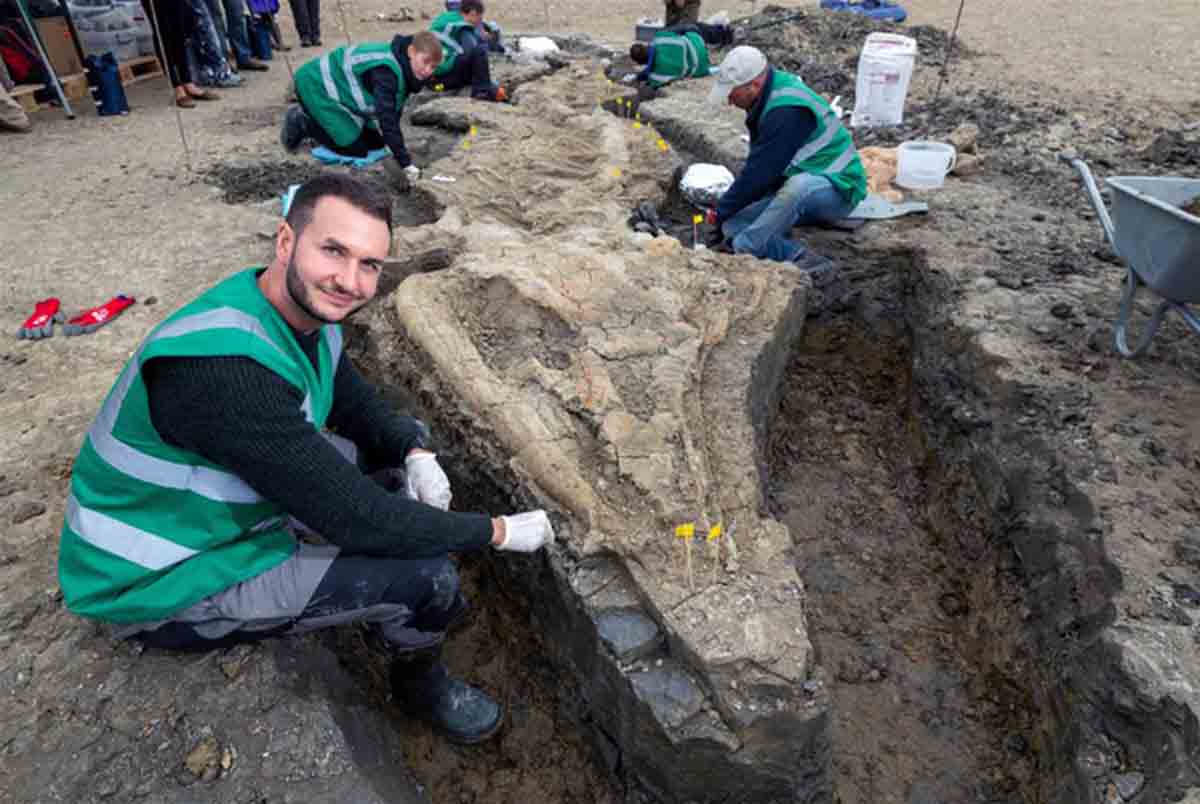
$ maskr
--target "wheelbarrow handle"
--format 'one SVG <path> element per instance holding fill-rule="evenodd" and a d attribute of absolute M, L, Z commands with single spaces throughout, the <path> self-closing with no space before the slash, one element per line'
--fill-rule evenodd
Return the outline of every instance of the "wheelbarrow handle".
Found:
<path fill-rule="evenodd" d="M 1119 253 L 1115 237 L 1115 228 L 1104 202 L 1097 184 L 1089 167 L 1083 160 L 1066 152 L 1059 154 L 1059 159 L 1071 165 L 1081 174 L 1090 200 L 1097 214 L 1108 240 L 1114 251 Z"/>

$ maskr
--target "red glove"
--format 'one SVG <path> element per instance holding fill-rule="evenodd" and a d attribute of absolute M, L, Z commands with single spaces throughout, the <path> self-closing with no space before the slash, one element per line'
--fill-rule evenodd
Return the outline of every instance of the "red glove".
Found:
<path fill-rule="evenodd" d="M 33 313 L 17 331 L 16 336 L 20 339 L 37 339 L 52 337 L 54 322 L 61 322 L 63 317 L 60 311 L 60 299 L 52 297 L 38 302 Z"/>
<path fill-rule="evenodd" d="M 707 225 L 714 226 L 717 224 L 717 214 L 715 208 L 707 208 L 705 215 L 705 222 Z"/>
<path fill-rule="evenodd" d="M 64 328 L 64 333 L 68 336 L 91 333 L 108 323 L 116 317 L 128 307 L 135 303 L 135 298 L 119 294 L 104 304 L 87 310 L 68 320 Z"/>

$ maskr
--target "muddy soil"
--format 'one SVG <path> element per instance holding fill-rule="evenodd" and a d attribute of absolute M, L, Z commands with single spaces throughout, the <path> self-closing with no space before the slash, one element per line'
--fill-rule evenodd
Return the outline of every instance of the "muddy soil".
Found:
<path fill-rule="evenodd" d="M 851 310 L 808 321 L 802 342 L 790 364 L 770 445 L 772 503 L 793 534 L 796 564 L 808 592 L 808 618 L 819 660 L 831 676 L 835 799 L 844 804 L 876 802 L 985 802 L 1025 800 L 1036 763 L 1030 752 L 1032 712 L 1018 682 L 1000 677 L 988 660 L 998 649 L 978 644 L 976 619 L 1017 606 L 1020 591 L 1002 553 L 962 548 L 988 543 L 983 523 L 938 521 L 930 484 L 935 483 L 912 385 L 912 317 L 900 288 L 913 277 L 911 257 L 900 252 L 850 266 L 858 302 Z M 971 578 L 1009 577 L 1004 600 L 977 598 Z"/>
<path fill-rule="evenodd" d="M 421 722 L 411 720 L 390 701 L 386 659 L 369 645 L 362 629 L 342 629 L 337 636 L 337 649 L 347 667 L 359 676 L 373 701 L 397 720 L 405 731 L 404 759 L 433 802 L 460 802 L 464 804 L 523 804 L 536 801 L 554 801 L 566 804 L 616 804 L 631 800 L 610 772 L 578 721 L 580 708 L 572 682 L 551 665 L 526 598 L 496 575 L 495 568 L 486 558 L 466 557 L 459 563 L 464 593 L 474 606 L 452 632 L 446 647 L 446 662 L 454 674 L 488 691 L 505 705 L 508 717 L 499 735 L 478 746 L 454 746 Z"/>
<path fill-rule="evenodd" d="M 246 164 L 218 164 L 205 173 L 206 181 L 223 189 L 223 200 L 230 204 L 245 204 L 279 200 L 291 185 L 302 183 L 326 172 L 347 169 L 326 167 L 307 160 L 303 162 L 264 160 Z M 443 210 L 431 194 L 419 188 L 414 188 L 405 192 L 393 193 L 393 225 L 413 227 L 437 222 Z M 376 181 L 386 184 L 387 178 L 381 169 L 372 169 L 368 174 Z"/>

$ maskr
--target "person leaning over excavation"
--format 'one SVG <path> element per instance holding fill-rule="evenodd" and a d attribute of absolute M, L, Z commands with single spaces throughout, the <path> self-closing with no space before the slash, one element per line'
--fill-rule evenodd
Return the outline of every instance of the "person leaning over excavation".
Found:
<path fill-rule="evenodd" d="M 420 91 L 442 59 L 442 46 L 433 34 L 421 31 L 413 36 L 398 35 L 389 43 L 366 43 L 340 47 L 306 63 L 295 71 L 295 88 L 298 104 L 288 108 L 281 130 L 281 143 L 291 153 L 309 138 L 344 156 L 363 157 L 386 146 L 393 156 L 383 164 L 389 175 L 400 183 L 415 181 L 421 175 L 406 147 L 400 124 L 402 109 L 408 97 Z"/>
<path fill-rule="evenodd" d="M 624 75 L 623 83 L 646 82 L 652 89 L 659 89 L 674 81 L 695 77 L 707 77 L 710 73 L 709 55 L 705 41 L 698 32 L 691 31 L 684 33 L 662 31 L 657 33 L 649 44 L 645 42 L 634 42 L 629 49 L 631 61 L 645 66 L 640 72 Z"/>
<path fill-rule="evenodd" d="M 449 553 L 483 549 L 534 552 L 555 539 L 544 510 L 499 517 L 447 510 L 453 494 L 422 422 L 393 412 L 344 354 L 341 323 L 373 298 L 391 242 L 391 200 L 386 190 L 342 173 L 312 178 L 298 190 L 276 236 L 273 262 L 234 274 L 173 314 L 147 336 L 124 368 L 101 408 L 74 463 L 60 547 L 59 580 L 69 610 L 112 625 L 116 635 L 166 649 L 205 650 L 352 622 L 368 622 L 391 657 L 391 687 L 397 703 L 458 742 L 478 742 L 498 730 L 504 712 L 488 694 L 450 677 L 439 656 L 447 629 L 467 608 Z M 402 465 L 405 493 L 392 493 L 366 473 Z M 327 544 L 298 542 L 298 528 L 322 534 Z"/>
<path fill-rule="evenodd" d="M 482 0 L 462 0 L 457 9 L 448 9 L 432 21 L 430 30 L 441 42 L 443 50 L 442 59 L 429 83 L 449 91 L 469 86 L 471 98 L 479 100 L 503 102 L 509 99 L 506 90 L 491 80 L 489 55 L 491 34 L 484 35 L 486 28 L 483 19 L 485 8 Z"/>
<path fill-rule="evenodd" d="M 759 49 L 741 45 L 730 51 L 718 69 L 718 80 L 709 97 L 712 103 L 726 102 L 745 110 L 751 149 L 740 174 L 706 217 L 708 224 L 716 227 L 713 245 L 727 238 L 734 252 L 750 254 L 760 258 L 794 263 L 820 280 L 832 275 L 835 263 L 809 251 L 804 244 L 787 238 L 793 225 L 830 222 L 846 217 L 867 195 L 867 177 L 851 137 L 829 104 L 794 75 L 771 67 Z"/>

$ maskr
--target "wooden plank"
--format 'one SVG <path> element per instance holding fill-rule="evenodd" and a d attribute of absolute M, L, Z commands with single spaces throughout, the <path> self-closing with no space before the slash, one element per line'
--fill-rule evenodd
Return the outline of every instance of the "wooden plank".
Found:
<path fill-rule="evenodd" d="M 119 63 L 119 72 L 122 84 L 127 86 L 145 80 L 162 76 L 163 72 L 157 58 L 153 56 L 144 56 Z"/>
<path fill-rule="evenodd" d="M 89 97 L 90 91 L 87 79 L 86 73 L 81 72 L 59 78 L 64 90 L 65 95 L 69 101 L 79 101 Z"/>
<path fill-rule="evenodd" d="M 22 84 L 15 86 L 10 93 L 18 102 L 27 113 L 37 111 L 39 107 L 39 104 L 35 97 L 35 93 L 45 88 L 45 84 Z"/>

